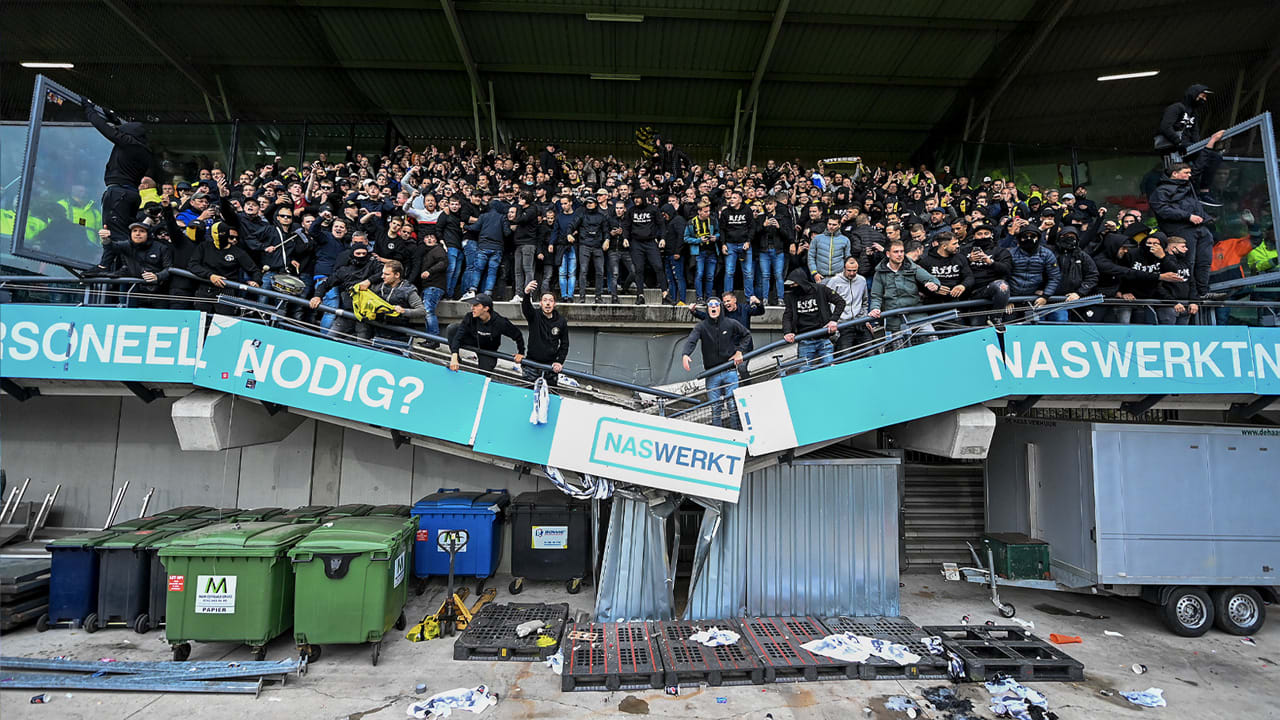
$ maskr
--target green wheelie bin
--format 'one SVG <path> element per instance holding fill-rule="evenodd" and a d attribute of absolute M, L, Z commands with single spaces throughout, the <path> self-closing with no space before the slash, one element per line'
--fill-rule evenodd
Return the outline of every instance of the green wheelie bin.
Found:
<path fill-rule="evenodd" d="M 287 553 L 298 541 L 316 529 L 316 525 L 269 522 L 219 523 L 172 538 L 158 553 L 167 572 L 166 638 L 172 647 L 174 660 L 185 660 L 190 654 L 190 642 L 236 642 L 251 646 L 255 661 L 265 658 L 265 645 L 293 625 L 294 584 Z"/>
<path fill-rule="evenodd" d="M 295 575 L 294 615 L 294 637 L 301 655 L 311 661 L 319 658 L 321 645 L 371 643 L 372 663 L 377 666 L 383 636 L 393 627 L 402 631 L 407 623 L 404 613 L 411 570 L 414 523 L 406 518 L 347 517 L 324 524 L 294 546 L 289 552 Z"/>

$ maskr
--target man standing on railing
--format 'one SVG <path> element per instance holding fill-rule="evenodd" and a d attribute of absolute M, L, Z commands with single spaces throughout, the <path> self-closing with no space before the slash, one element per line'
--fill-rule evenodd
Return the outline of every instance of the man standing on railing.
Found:
<path fill-rule="evenodd" d="M 513 358 L 517 365 L 524 359 L 525 345 L 523 335 L 510 321 L 493 310 L 492 297 L 482 293 L 472 298 L 470 313 L 461 320 L 450 325 L 446 332 L 451 353 L 449 370 L 457 371 L 460 367 L 459 350 L 464 346 L 480 351 L 498 352 L 503 336 L 511 338 L 518 348 Z M 478 368 L 489 373 L 495 369 L 497 358 L 476 351 Z"/>
<path fill-rule="evenodd" d="M 522 312 L 528 325 L 529 338 L 528 345 L 528 359 L 552 367 L 548 372 L 525 365 L 520 366 L 525 379 L 533 384 L 539 376 L 544 378 L 549 386 L 554 387 L 558 384 L 558 378 L 569 351 L 569 334 L 567 320 L 557 311 L 555 295 L 548 284 L 542 289 L 537 309 L 532 302 L 532 293 L 538 290 L 538 282 L 529 282 L 524 290 L 521 303 Z"/>
<path fill-rule="evenodd" d="M 93 104 L 88 98 L 84 98 L 85 118 L 106 138 L 112 142 L 113 147 L 104 170 L 104 182 L 106 186 L 101 203 L 104 226 L 111 232 L 111 241 L 124 242 L 131 239 L 130 224 L 135 221 L 141 202 L 138 185 L 151 167 L 153 156 L 148 144 L 144 125 L 136 122 L 110 123 L 102 108 Z"/>
<path fill-rule="evenodd" d="M 1174 161 L 1179 161 L 1189 146 L 1200 140 L 1200 113 L 1206 105 L 1211 91 L 1207 85 L 1193 84 L 1186 89 L 1183 99 L 1167 106 L 1163 112 L 1155 141 L 1155 149 L 1169 154 Z"/>
<path fill-rule="evenodd" d="M 700 343 L 704 368 L 709 369 L 732 361 L 734 367 L 715 373 L 706 379 L 713 424 L 724 427 L 722 406 L 724 398 L 731 397 L 738 384 L 739 378 L 737 370 L 750 346 L 751 340 L 750 332 L 736 321 L 723 316 L 721 302 L 712 297 L 707 303 L 707 316 L 692 329 L 682 349 L 682 365 L 687 372 L 691 370 L 691 354 Z M 735 414 L 731 412 L 730 427 L 736 427 Z"/>
<path fill-rule="evenodd" d="M 1168 177 L 1159 183 L 1149 199 L 1151 208 L 1160 222 L 1161 230 L 1167 235 L 1176 235 L 1187 240 L 1193 278 L 1198 293 L 1203 296 L 1208 290 L 1214 239 L 1210 228 L 1214 220 L 1205 207 L 1196 189 L 1206 175 L 1210 175 L 1222 157 L 1213 147 L 1222 138 L 1222 131 L 1213 135 L 1205 148 L 1200 151 L 1195 160 L 1195 166 L 1187 163 L 1175 163 L 1169 167 Z"/>
<path fill-rule="evenodd" d="M 785 342 L 794 343 L 798 335 L 824 328 L 829 336 L 837 332 L 836 318 L 842 316 L 847 303 L 841 295 L 827 286 L 811 279 L 807 270 L 796 268 L 789 274 L 784 284 L 784 309 L 782 327 Z M 799 359 L 805 360 L 810 369 L 831 363 L 833 355 L 833 346 L 829 337 L 815 337 L 800 340 L 797 354 Z"/>

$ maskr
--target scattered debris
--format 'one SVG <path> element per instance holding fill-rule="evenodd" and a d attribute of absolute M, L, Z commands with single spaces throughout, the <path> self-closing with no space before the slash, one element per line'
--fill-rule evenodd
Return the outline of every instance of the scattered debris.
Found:
<path fill-rule="evenodd" d="M 727 704 L 728 700 L 727 696 L 720 696 L 716 698 L 716 704 Z"/>
<path fill-rule="evenodd" d="M 918 711 L 916 704 L 912 699 L 906 696 L 895 695 L 887 698 L 885 702 L 885 708 L 888 710 L 907 713 L 909 717 L 914 718 Z"/>
<path fill-rule="evenodd" d="M 1016 720 L 1056 720 L 1057 715 L 1048 710 L 1047 698 L 1043 693 L 1027 687 L 1009 677 L 985 683 L 985 688 L 993 696 L 989 708 L 996 717 L 1007 717 Z"/>
<path fill-rule="evenodd" d="M 911 652 L 906 646 L 884 640 L 857 635 L 848 632 L 826 636 L 821 639 L 808 642 L 800 646 L 807 651 L 848 662 L 865 663 L 872 655 L 901 665 L 907 665 L 919 662 L 921 657 Z"/>
<path fill-rule="evenodd" d="M 467 710 L 473 713 L 480 713 L 489 707 L 497 704 L 499 698 L 496 693 L 490 693 L 485 685 L 480 685 L 474 688 L 457 688 L 436 694 L 425 701 L 411 704 L 405 713 L 409 716 L 424 720 L 429 717 L 434 718 L 448 717 L 454 709 Z"/>
<path fill-rule="evenodd" d="M 1083 643 L 1082 637 L 1078 636 L 1068 636 L 1055 633 L 1051 633 L 1049 636 L 1050 641 L 1056 644 L 1070 644 Z"/>
<path fill-rule="evenodd" d="M 1248 637 L 1240 638 L 1241 643 L 1251 646 L 1256 646 L 1256 641 L 1252 638 Z"/>
<path fill-rule="evenodd" d="M 1100 695 L 1106 697 L 1111 697 L 1115 694 L 1113 690 L 1105 689 L 1101 689 L 1099 692 Z"/>
<path fill-rule="evenodd" d="M 1108 630 L 1104 631 L 1104 635 L 1112 637 L 1125 637 L 1122 633 L 1117 632 Z"/>
<path fill-rule="evenodd" d="M 970 616 L 966 614 L 962 617 L 961 622 L 962 624 L 966 625 L 968 624 L 970 620 Z"/>
<path fill-rule="evenodd" d="M 1019 625 L 1029 630 L 1034 630 L 1035 627 L 1034 622 L 1015 617 L 1009 619 L 1010 621 Z"/>
<path fill-rule="evenodd" d="M 48 693 L 44 693 L 39 695 L 33 696 L 30 700 L 30 704 L 44 704 L 48 703 L 52 699 Z"/>
<path fill-rule="evenodd" d="M 524 638 L 532 633 L 542 629 L 548 625 L 544 620 L 530 620 L 516 626 L 516 635 L 520 638 Z"/>
<path fill-rule="evenodd" d="M 1139 675 L 1144 674 L 1149 670 L 1146 665 L 1138 663 L 1134 663 L 1131 667 L 1132 672 Z"/>
<path fill-rule="evenodd" d="M 619 711 L 630 714 L 649 714 L 649 706 L 647 702 L 638 698 L 633 695 L 629 695 L 620 702 L 618 707 Z"/>
<path fill-rule="evenodd" d="M 589 642 L 597 642 L 600 638 L 600 634 L 597 632 L 574 630 L 566 633 L 566 639 L 571 640 Z"/>
<path fill-rule="evenodd" d="M 544 660 L 543 664 L 551 669 L 555 674 L 560 675 L 563 673 L 563 654 L 562 650 L 556 650 L 558 651 Z"/>
<path fill-rule="evenodd" d="M 1041 603 L 1034 606 L 1037 610 L 1053 615 L 1068 617 L 1080 617 L 1088 619 L 1099 620 L 1109 619 L 1109 616 L 1103 615 L 1096 615 L 1080 610 L 1069 610 L 1045 603 Z"/>
<path fill-rule="evenodd" d="M 689 638 L 690 641 L 698 643 L 708 647 L 726 646 L 736 644 L 741 637 L 738 633 L 728 630 L 723 630 L 712 626 L 693 634 Z"/>
<path fill-rule="evenodd" d="M 415 692 L 418 694 L 422 694 L 426 692 L 428 686 L 424 683 L 420 683 L 415 686 Z"/>
<path fill-rule="evenodd" d="M 928 652 L 932 655 L 942 655 L 945 651 L 941 636 L 934 636 L 921 637 L 921 642 L 925 647 Z"/>
<path fill-rule="evenodd" d="M 1121 692 L 1120 694 L 1131 703 L 1144 707 L 1166 707 L 1167 703 L 1163 697 L 1163 689 L 1151 687 L 1144 691 L 1140 691 Z"/>
<path fill-rule="evenodd" d="M 966 716 L 974 710 L 972 701 L 958 697 L 953 688 L 945 686 L 938 686 L 921 689 L 921 695 L 937 710 L 944 713 L 955 714 L 954 716 Z"/>
<path fill-rule="evenodd" d="M 665 694 L 669 696 L 679 696 L 679 685 L 672 685 L 665 688 Z"/>

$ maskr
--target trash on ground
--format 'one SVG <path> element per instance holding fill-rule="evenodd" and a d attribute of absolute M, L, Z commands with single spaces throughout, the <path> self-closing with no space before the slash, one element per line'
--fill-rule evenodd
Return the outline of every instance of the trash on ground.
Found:
<path fill-rule="evenodd" d="M 1070 644 L 1083 643 L 1082 637 L 1078 636 L 1068 636 L 1055 633 L 1051 633 L 1049 636 L 1050 641 L 1056 644 Z"/>
<path fill-rule="evenodd" d="M 34 696 L 30 699 L 30 704 L 46 704 L 51 700 L 51 696 L 47 693 L 44 693 Z"/>
<path fill-rule="evenodd" d="M 972 701 L 958 697 L 953 688 L 945 686 L 937 686 L 921 689 L 921 695 L 939 712 L 947 713 L 949 717 L 968 717 L 973 711 Z"/>
<path fill-rule="evenodd" d="M 1104 635 L 1112 637 L 1124 637 L 1123 634 L 1115 631 L 1105 630 Z"/>
<path fill-rule="evenodd" d="M 574 630 L 566 633 L 566 640 L 572 640 L 590 642 L 594 642 L 600 640 L 600 634 L 596 632 L 583 631 L 579 630 Z"/>
<path fill-rule="evenodd" d="M 428 686 L 424 683 L 420 683 L 415 686 L 415 692 L 418 694 L 422 694 L 426 692 Z"/>
<path fill-rule="evenodd" d="M 424 720 L 429 717 L 434 718 L 448 717 L 456 709 L 479 713 L 498 703 L 498 695 L 489 692 L 485 685 L 480 685 L 474 688 L 457 688 L 436 694 L 424 701 L 410 704 L 406 715 Z"/>
<path fill-rule="evenodd" d="M 1256 646 L 1256 642 L 1253 638 L 1245 637 L 1240 639 L 1241 643 L 1251 646 Z"/>
<path fill-rule="evenodd" d="M 942 655 L 945 650 L 941 636 L 929 636 L 921 638 L 922 643 L 931 655 Z"/>
<path fill-rule="evenodd" d="M 692 634 L 689 638 L 690 641 L 699 643 L 708 647 L 735 645 L 741 636 L 737 633 L 729 630 L 725 630 L 712 626 Z"/>
<path fill-rule="evenodd" d="M 630 714 L 649 714 L 649 706 L 647 702 L 638 698 L 633 695 L 629 695 L 620 702 L 618 707 L 619 711 Z"/>
<path fill-rule="evenodd" d="M 968 615 L 964 615 L 961 620 L 961 624 L 967 625 L 968 624 L 970 620 L 970 616 Z"/>
<path fill-rule="evenodd" d="M 518 638 L 523 638 L 547 626 L 546 622 L 542 620 L 530 620 L 516 626 L 516 634 Z"/>
<path fill-rule="evenodd" d="M 1016 720 L 1038 720 L 1038 718 L 1056 718 L 1056 715 L 1048 711 L 1047 697 L 1043 693 L 1027 687 L 1009 677 L 985 683 L 985 688 L 992 696 L 989 708 L 996 717 L 1007 717 Z"/>
<path fill-rule="evenodd" d="M 1111 697 L 1115 694 L 1113 690 L 1103 689 L 1099 691 L 1099 694 L 1105 697 Z"/>
<path fill-rule="evenodd" d="M 1164 707 L 1168 705 L 1163 697 L 1163 689 L 1153 687 L 1143 691 L 1130 691 L 1126 692 L 1122 691 L 1120 694 L 1131 703 L 1144 707 Z"/>
<path fill-rule="evenodd" d="M 802 648 L 812 653 L 819 654 L 848 662 L 865 663 L 872 655 L 902 665 L 918 663 L 921 657 L 911 652 L 906 646 L 875 638 L 861 636 L 846 632 L 832 635 L 802 644 Z"/>
<path fill-rule="evenodd" d="M 556 675 L 561 675 L 563 671 L 563 654 L 561 650 L 559 650 L 555 653 L 547 657 L 543 662 L 543 664 L 551 669 Z"/>
<path fill-rule="evenodd" d="M 1149 670 L 1145 664 L 1136 663 L 1131 666 L 1132 673 L 1140 675 L 1145 673 Z"/>
<path fill-rule="evenodd" d="M 1029 630 L 1034 630 L 1035 626 L 1033 622 L 1014 617 L 1015 618 L 1009 618 L 1010 621 L 1019 625 Z"/>
<path fill-rule="evenodd" d="M 717 705 L 718 704 L 727 704 L 728 700 L 728 698 L 724 696 L 720 696 L 716 698 Z"/>
<path fill-rule="evenodd" d="M 665 694 L 669 696 L 679 696 L 679 686 L 677 685 L 665 686 Z"/>

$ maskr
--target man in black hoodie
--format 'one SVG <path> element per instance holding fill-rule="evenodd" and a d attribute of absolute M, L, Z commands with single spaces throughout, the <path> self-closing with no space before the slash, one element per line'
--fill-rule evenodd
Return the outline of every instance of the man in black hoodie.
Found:
<path fill-rule="evenodd" d="M 1075 227 L 1069 226 L 1062 229 L 1058 237 L 1057 246 L 1057 260 L 1061 277 L 1057 292 L 1065 297 L 1066 301 L 1070 302 L 1093 293 L 1097 287 L 1099 278 L 1098 269 L 1092 257 L 1081 249 L 1079 232 Z M 1045 319 L 1052 322 L 1067 322 L 1070 317 L 1082 322 L 1095 321 L 1094 308 L 1070 311 L 1058 310 L 1048 314 Z"/>
<path fill-rule="evenodd" d="M 1197 189 L 1219 164 L 1221 156 L 1213 147 L 1221 137 L 1221 133 L 1216 133 L 1196 157 L 1194 165 L 1183 163 L 1175 163 L 1169 167 L 1168 176 L 1159 183 L 1149 199 L 1150 206 L 1160 223 L 1161 230 L 1168 235 L 1176 235 L 1186 239 L 1193 278 L 1200 296 L 1208 292 L 1214 239 L 1210 228 L 1214 220 L 1203 204 Z"/>
<path fill-rule="evenodd" d="M 603 208 L 600 208 L 596 197 L 588 196 L 584 199 L 585 210 L 573 222 L 570 235 L 577 244 L 578 250 L 578 270 L 579 274 L 577 286 L 580 295 L 579 302 L 586 302 L 588 272 L 593 270 L 596 282 L 595 303 L 601 303 L 605 279 L 605 246 L 610 239 L 610 223 Z"/>
<path fill-rule="evenodd" d="M 707 304 L 707 316 L 698 323 L 689 334 L 682 351 L 682 363 L 685 371 L 691 371 L 691 355 L 697 345 L 701 344 L 704 369 L 710 369 L 730 361 L 735 366 L 710 376 L 705 380 L 711 407 L 713 424 L 723 426 L 722 413 L 722 401 L 733 394 L 739 382 L 737 368 L 743 360 L 743 353 L 749 351 L 751 340 L 750 332 L 738 322 L 723 316 L 719 299 L 711 298 Z M 737 416 L 731 413 L 730 427 L 736 427 L 733 418 Z"/>
<path fill-rule="evenodd" d="M 624 217 L 624 232 L 628 242 L 633 266 L 633 274 L 637 288 L 635 304 L 640 305 L 645 303 L 644 295 L 646 270 L 651 269 L 659 287 L 663 285 L 664 272 L 659 250 L 665 247 L 665 223 L 663 215 L 643 192 L 636 195 L 634 205 L 629 209 Z"/>
<path fill-rule="evenodd" d="M 172 252 L 170 246 L 153 238 L 147 225 L 139 221 L 128 225 L 129 239 L 122 241 L 108 241 L 104 247 L 103 264 L 106 268 L 116 268 L 121 277 L 140 278 L 144 281 L 135 286 L 129 300 L 129 307 L 138 307 L 166 309 L 170 304 L 160 297 L 166 293 L 172 260 Z"/>
<path fill-rule="evenodd" d="M 785 283 L 783 324 L 784 341 L 794 344 L 797 335 L 825 327 L 829 336 L 838 331 L 836 319 L 843 313 L 846 302 L 840 294 L 823 284 L 813 282 L 806 270 L 798 267 L 790 272 Z M 801 339 L 797 354 L 799 358 L 805 360 L 809 369 L 831 363 L 834 347 L 828 337 Z"/>
<path fill-rule="evenodd" d="M 235 279 L 242 274 L 250 278 L 248 284 L 257 288 L 260 276 L 259 269 L 247 252 L 239 243 L 239 231 L 226 222 L 218 221 L 210 227 L 208 240 L 196 245 L 187 269 L 208 283 L 199 283 L 195 290 L 196 309 L 208 312 L 229 313 L 229 309 L 213 301 L 229 279 Z M 188 227 L 188 232 L 202 232 L 199 228 Z"/>
<path fill-rule="evenodd" d="M 1162 281 L 1159 290 L 1160 299 L 1175 301 L 1174 306 L 1157 308 L 1157 314 L 1165 313 L 1160 317 L 1160 324 L 1187 325 L 1192 317 L 1198 314 L 1199 308 L 1197 302 L 1199 298 L 1194 282 L 1191 282 L 1191 268 L 1188 255 L 1188 246 L 1185 239 L 1177 236 L 1168 237 L 1165 257 L 1162 264 L 1162 271 L 1177 273 L 1183 282 L 1174 282 Z"/>
<path fill-rule="evenodd" d="M 503 336 L 511 338 L 518 347 L 513 359 L 517 365 L 523 360 L 525 349 L 523 335 L 510 321 L 493 310 L 493 299 L 484 293 L 472 297 L 470 313 L 461 320 L 450 325 L 446 332 L 451 352 L 449 370 L 456 371 L 460 368 L 459 352 L 463 344 L 476 350 L 498 351 Z M 483 371 L 493 371 L 496 366 L 497 358 L 477 352 L 477 365 Z"/>
<path fill-rule="evenodd" d="M 1167 106 L 1163 112 L 1155 141 L 1155 149 L 1177 156 L 1171 159 L 1178 161 L 1189 146 L 1200 140 L 1200 114 L 1207 103 L 1208 97 L 1212 92 L 1206 85 L 1194 84 L 1187 88 L 1182 99 Z"/>
<path fill-rule="evenodd" d="M 973 276 L 974 285 L 970 297 L 990 300 L 993 308 L 1005 308 L 1008 304 L 1011 293 L 1008 278 L 1012 271 L 1011 256 L 1009 250 L 998 245 L 991 226 L 984 223 L 974 227 L 972 233 L 973 242 L 967 250 L 967 257 Z M 981 324 L 985 322 L 984 318 L 975 316 L 972 323 Z"/>
<path fill-rule="evenodd" d="M 968 261 L 960 252 L 960 242 L 949 229 L 938 233 L 934 238 L 936 245 L 928 250 L 918 261 L 918 265 L 937 278 L 941 288 L 936 292 L 925 293 L 924 300 L 925 304 L 935 304 L 966 299 L 970 289 L 974 284 L 974 277 Z"/>
<path fill-rule="evenodd" d="M 144 125 L 136 122 L 111 123 L 107 118 L 104 111 L 86 98 L 84 102 L 85 118 L 106 138 L 112 142 L 113 147 L 104 171 L 104 181 L 106 188 L 101 201 L 103 224 L 110 233 L 112 241 L 124 242 L 129 240 L 131 235 L 130 224 L 136 220 L 141 201 L 138 185 L 151 167 L 153 157 L 148 145 Z"/>
<path fill-rule="evenodd" d="M 524 289 L 521 304 L 522 312 L 528 325 L 529 338 L 528 345 L 528 359 L 551 366 L 551 371 L 544 371 L 528 366 L 522 366 L 522 372 L 525 379 L 532 383 L 541 375 L 552 388 L 558 384 L 558 375 L 562 370 L 569 351 L 569 334 L 567 321 L 556 309 L 555 293 L 546 285 L 541 293 L 538 308 L 534 307 L 531 298 L 538 289 L 538 282 L 530 282 Z"/>

